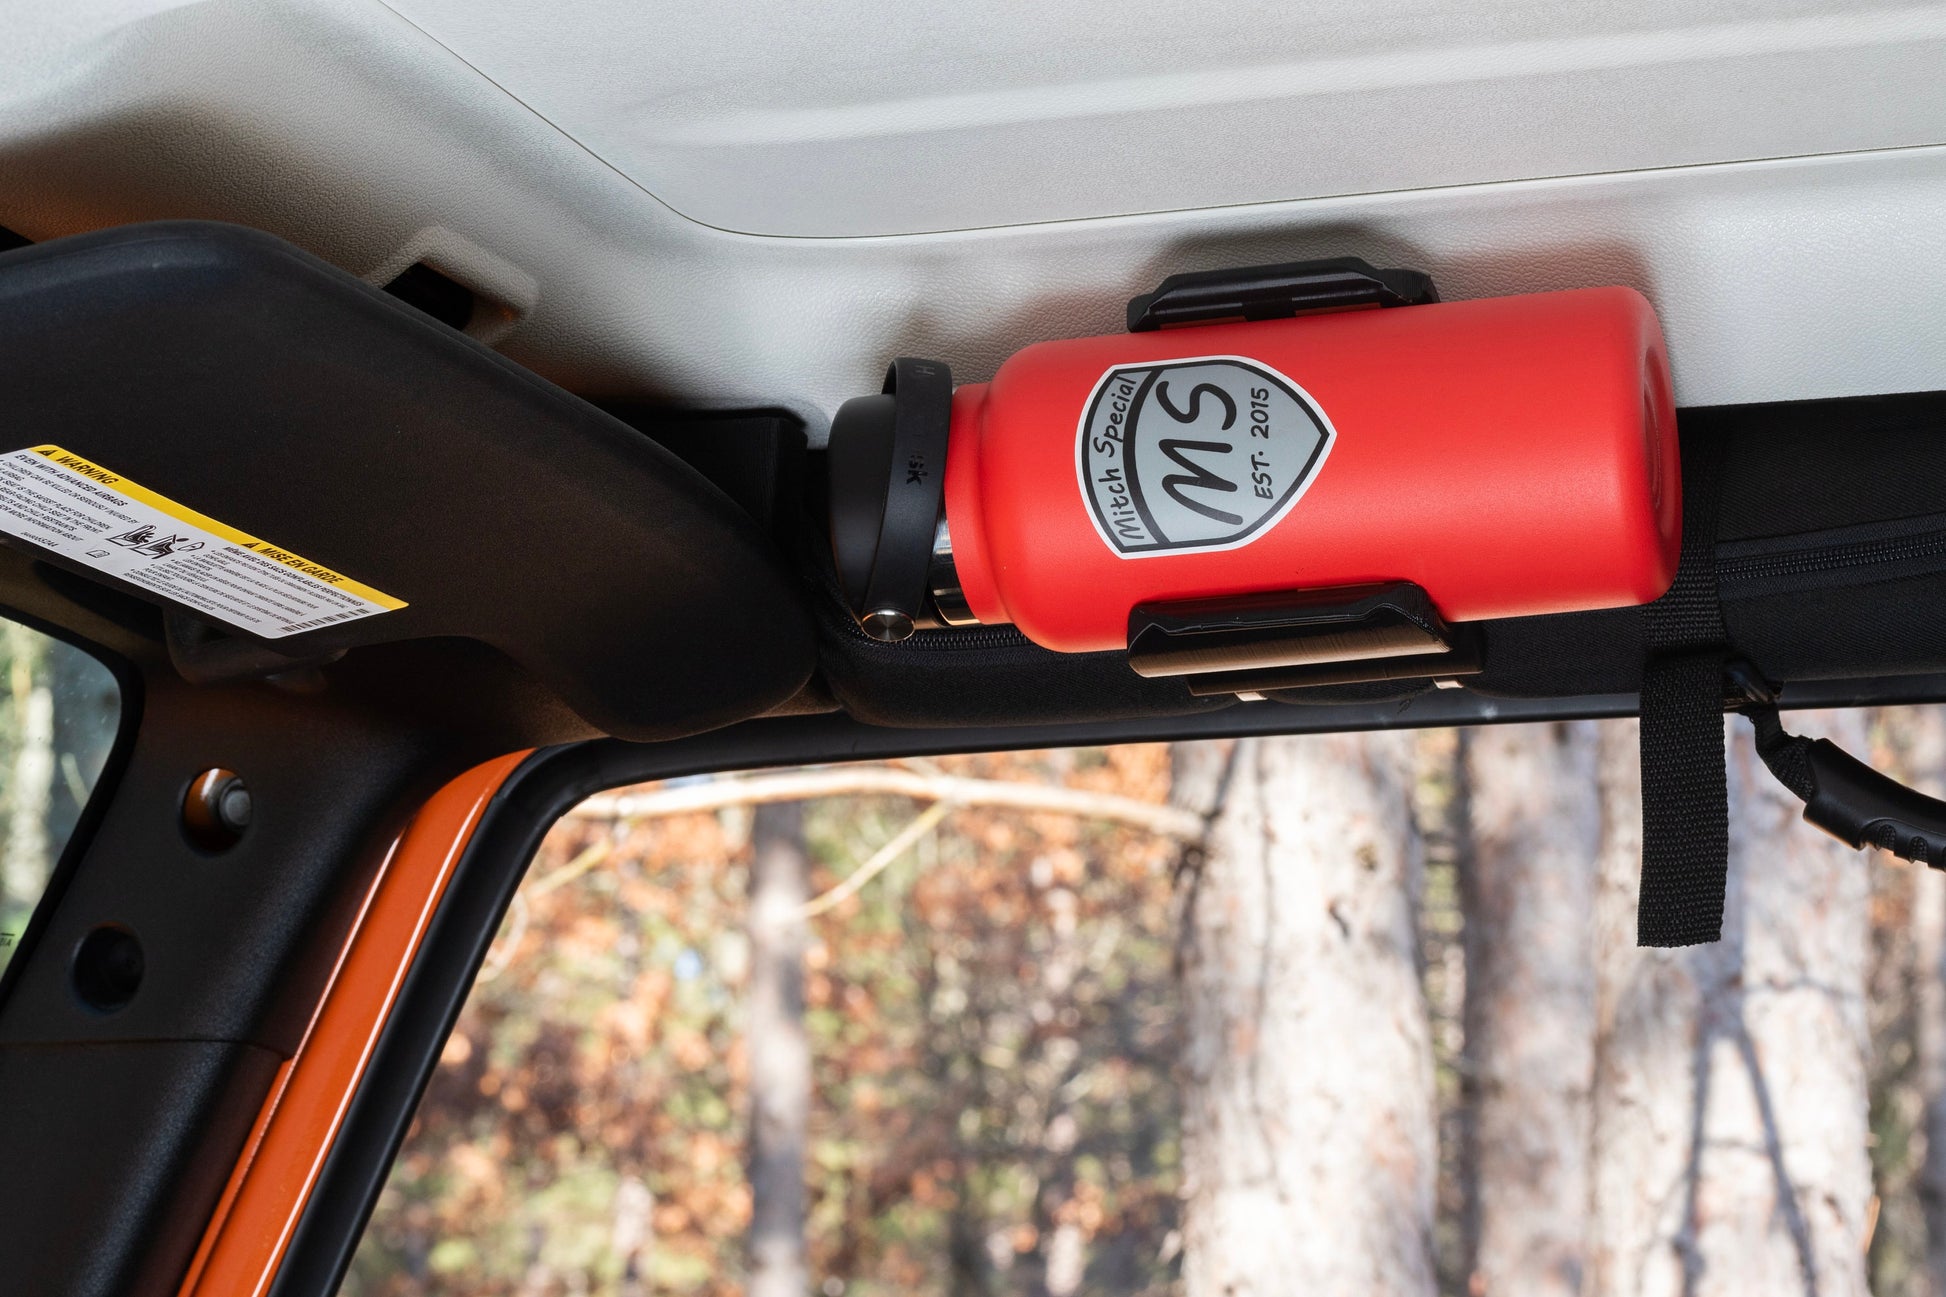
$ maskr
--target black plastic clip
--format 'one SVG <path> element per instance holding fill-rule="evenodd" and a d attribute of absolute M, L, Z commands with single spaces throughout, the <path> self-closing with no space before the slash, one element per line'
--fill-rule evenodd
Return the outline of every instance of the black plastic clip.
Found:
<path fill-rule="evenodd" d="M 1346 257 L 1251 267 L 1173 274 L 1153 292 L 1130 299 L 1127 310 L 1127 329 L 1132 332 L 1223 322 L 1281 319 L 1308 312 L 1370 306 L 1391 307 L 1434 303 L 1440 300 L 1430 275 L 1409 269 L 1377 269 L 1358 257 Z"/>
<path fill-rule="evenodd" d="M 1774 707 L 1778 699 L 1779 691 L 1754 664 L 1740 658 L 1733 658 L 1723 665 L 1724 695 L 1725 711 L 1740 712 L 1750 709 Z"/>
<path fill-rule="evenodd" d="M 1424 590 L 1410 581 L 1292 593 L 1284 592 L 1225 599 L 1139 606 L 1129 615 L 1130 666 L 1144 677 L 1183 677 L 1193 695 L 1206 696 L 1391 680 L 1446 679 L 1478 673 L 1483 667 L 1477 629 L 1445 622 Z"/>

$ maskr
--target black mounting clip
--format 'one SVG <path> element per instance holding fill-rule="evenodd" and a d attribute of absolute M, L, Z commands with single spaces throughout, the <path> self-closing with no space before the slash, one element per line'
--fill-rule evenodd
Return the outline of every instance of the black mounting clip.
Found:
<path fill-rule="evenodd" d="M 1181 273 L 1169 276 L 1153 292 L 1130 299 L 1126 312 L 1129 333 L 1222 322 L 1282 319 L 1309 312 L 1362 307 L 1392 307 L 1436 303 L 1439 297 L 1430 275 L 1410 269 L 1377 269 L 1358 257 L 1345 257 L 1210 271 Z"/>
<path fill-rule="evenodd" d="M 1442 685 L 1482 670 L 1481 635 L 1476 627 L 1450 624 L 1442 618 L 1425 590 L 1410 581 L 1292 592 L 1137 607 L 1130 615 L 1128 638 L 1131 667 L 1146 677 L 1184 677 L 1192 695 L 1259 695 L 1270 690 L 1429 678 Z M 1331 310 L 1428 304 L 1440 300 L 1431 276 L 1411 269 L 1377 269 L 1360 258 L 1346 257 L 1171 275 L 1155 291 L 1129 300 L 1127 328 L 1131 332 L 1235 321 L 1261 321 Z"/>
<path fill-rule="evenodd" d="M 1255 694 L 1303 687 L 1431 678 L 1439 683 L 1480 672 L 1483 666 L 1478 627 L 1445 622 L 1422 587 L 1407 581 L 1312 591 L 1286 592 L 1138 607 L 1130 615 L 1128 637 L 1131 667 L 1145 677 L 1184 677 L 1192 695 Z"/>

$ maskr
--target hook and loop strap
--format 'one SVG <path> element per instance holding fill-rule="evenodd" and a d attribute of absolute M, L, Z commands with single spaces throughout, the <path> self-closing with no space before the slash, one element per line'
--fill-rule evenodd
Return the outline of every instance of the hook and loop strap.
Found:
<path fill-rule="evenodd" d="M 1720 937 L 1727 877 L 1728 841 L 1727 781 L 1723 744 L 1723 680 L 1729 649 L 1718 600 L 1714 555 L 1722 445 L 1715 438 L 1691 437 L 1682 441 L 1683 534 L 1678 571 L 1670 590 L 1644 610 L 1646 658 L 1640 698 L 1643 837 L 1637 928 L 1639 946 L 1676 947 L 1712 942 Z"/>

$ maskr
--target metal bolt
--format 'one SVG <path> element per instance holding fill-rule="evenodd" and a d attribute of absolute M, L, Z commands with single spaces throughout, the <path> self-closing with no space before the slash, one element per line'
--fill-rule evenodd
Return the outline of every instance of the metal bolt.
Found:
<path fill-rule="evenodd" d="M 185 834 L 194 845 L 209 851 L 222 851 L 236 844 L 253 820 L 253 797 L 240 776 L 232 770 L 213 768 L 203 772 L 191 784 L 182 808 L 182 821 Z"/>

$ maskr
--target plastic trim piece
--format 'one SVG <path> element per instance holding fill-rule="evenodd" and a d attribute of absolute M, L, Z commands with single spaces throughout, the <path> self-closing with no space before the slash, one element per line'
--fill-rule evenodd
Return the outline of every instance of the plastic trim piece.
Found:
<path fill-rule="evenodd" d="M 169 650 L 182 675 L 196 683 L 244 680 L 409 644 L 426 662 L 400 683 L 417 695 L 447 688 L 460 657 L 488 651 L 524 693 L 544 694 L 581 719 L 580 731 L 654 741 L 758 716 L 794 695 L 815 668 L 815 635 L 793 570 L 770 536 L 694 469 L 646 435 L 466 336 L 290 244 L 253 229 L 182 220 L 106 229 L 0 254 L 0 374 L 14 425 L 136 494 L 148 516 L 157 510 L 229 547 L 190 558 L 192 568 L 220 553 L 304 596 L 266 619 L 176 565 L 142 572 L 99 566 L 76 547 L 16 520 L 6 542 L 66 574 L 170 612 Z M 375 599 L 324 595 L 361 585 Z"/>
<path fill-rule="evenodd" d="M 264 1292 L 278 1267 L 439 902 L 490 801 L 529 753 L 520 752 L 479 765 L 445 786 L 424 807 L 395 846 L 372 883 L 301 1046 L 279 1070 L 179 1292 L 181 1297 L 227 1297 Z"/>

